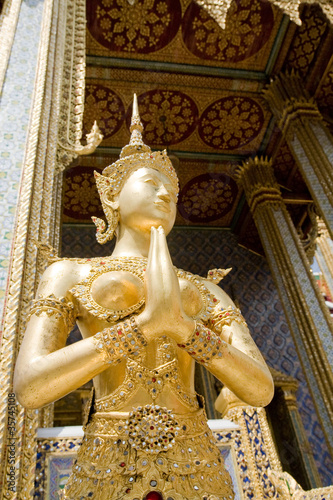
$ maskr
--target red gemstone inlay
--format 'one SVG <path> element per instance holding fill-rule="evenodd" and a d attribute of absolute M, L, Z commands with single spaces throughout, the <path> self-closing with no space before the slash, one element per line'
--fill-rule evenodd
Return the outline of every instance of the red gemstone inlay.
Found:
<path fill-rule="evenodd" d="M 156 382 L 156 378 L 152 378 L 152 382 Z"/>
<path fill-rule="evenodd" d="M 121 463 L 120 464 L 121 467 L 125 467 L 126 464 L 123 462 Z"/>
<path fill-rule="evenodd" d="M 155 491 L 150 491 L 145 498 L 145 500 L 163 500 L 163 498 L 161 494 L 159 492 Z"/>

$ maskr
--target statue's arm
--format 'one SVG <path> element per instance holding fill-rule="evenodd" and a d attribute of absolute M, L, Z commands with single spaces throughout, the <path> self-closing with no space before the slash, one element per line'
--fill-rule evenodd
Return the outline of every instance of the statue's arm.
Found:
<path fill-rule="evenodd" d="M 15 368 L 14 387 L 19 402 L 26 408 L 36 408 L 41 407 L 62 397 L 88 381 L 109 366 L 103 353 L 96 350 L 96 343 L 93 337 L 87 338 L 72 345 L 66 346 L 66 341 L 70 328 L 67 315 L 66 308 L 61 308 L 61 300 L 65 300 L 68 306 L 68 290 L 80 279 L 79 275 L 84 268 L 74 268 L 72 261 L 60 261 L 53 264 L 44 272 L 37 294 L 43 298 L 54 297 L 54 310 L 41 307 L 30 316 Z"/>
<path fill-rule="evenodd" d="M 208 356 L 208 362 L 204 366 L 212 373 L 240 399 L 246 403 L 255 406 L 265 406 L 271 401 L 274 391 L 274 384 L 269 370 L 259 350 L 253 340 L 244 319 L 238 312 L 237 308 L 227 294 L 216 285 L 210 282 L 205 282 L 206 286 L 215 297 L 216 303 L 214 313 L 214 322 L 207 327 L 203 327 L 199 337 L 205 338 L 208 346 L 215 336 L 219 350 L 218 355 Z"/>

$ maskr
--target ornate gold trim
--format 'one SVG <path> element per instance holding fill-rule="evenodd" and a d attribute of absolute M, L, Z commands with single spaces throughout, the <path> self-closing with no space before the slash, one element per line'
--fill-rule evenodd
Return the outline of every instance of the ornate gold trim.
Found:
<path fill-rule="evenodd" d="M 331 494 L 333 494 L 333 486 L 326 487 L 322 488 L 318 488 L 307 491 L 303 490 L 302 488 L 291 475 L 286 472 L 272 470 L 268 472 L 270 481 L 272 482 L 274 486 L 276 491 L 273 498 L 282 498 L 285 500 L 325 500 L 331 498 Z"/>
<path fill-rule="evenodd" d="M 0 47 L 0 95 L 1 95 L 10 56 L 15 34 L 22 0 L 5 0 L 2 9 L 0 19 L 0 38 L 1 42 Z"/>

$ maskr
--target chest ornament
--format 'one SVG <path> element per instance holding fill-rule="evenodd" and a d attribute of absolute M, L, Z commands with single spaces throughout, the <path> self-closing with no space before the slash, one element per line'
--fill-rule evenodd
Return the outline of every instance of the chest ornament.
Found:
<path fill-rule="evenodd" d="M 96 302 L 92 292 L 93 286 L 98 278 L 107 273 L 112 273 L 113 271 L 130 273 L 140 280 L 143 285 L 147 262 L 147 259 L 143 258 L 127 257 L 116 258 L 108 257 L 109 258 L 91 261 L 91 269 L 88 276 L 70 290 L 73 296 L 77 298 L 79 302 L 89 313 L 98 318 L 113 324 L 123 318 L 135 313 L 139 313 L 145 302 L 144 297 L 129 307 L 121 309 L 111 310 Z M 211 318 L 217 301 L 213 294 L 211 294 L 200 277 L 180 269 L 174 268 L 179 279 L 183 279 L 188 281 L 195 286 L 201 296 L 202 306 L 198 312 L 191 317 L 196 320 L 206 322 Z"/>
<path fill-rule="evenodd" d="M 120 409 L 125 402 L 141 387 L 149 394 L 154 402 L 164 389 L 172 391 L 182 403 L 191 409 L 198 409 L 199 406 L 196 394 L 191 392 L 184 387 L 178 372 L 178 360 L 174 359 L 168 363 L 155 369 L 149 369 L 138 362 L 129 358 L 127 362 L 125 379 L 119 387 L 111 394 L 96 401 L 95 411 L 108 413 Z"/>
<path fill-rule="evenodd" d="M 108 258 L 97 261 L 92 261 L 92 266 L 88 276 L 69 291 L 78 299 L 82 306 L 94 316 L 110 323 L 115 323 L 119 320 L 134 313 L 140 309 L 144 303 L 144 298 L 129 307 L 117 310 L 111 310 L 96 302 L 92 294 L 92 288 L 94 283 L 100 276 L 113 271 L 119 272 L 119 271 L 131 273 L 142 282 L 144 281 L 144 274 L 147 262 L 146 259 L 130 258 L 121 258 L 115 259 Z"/>

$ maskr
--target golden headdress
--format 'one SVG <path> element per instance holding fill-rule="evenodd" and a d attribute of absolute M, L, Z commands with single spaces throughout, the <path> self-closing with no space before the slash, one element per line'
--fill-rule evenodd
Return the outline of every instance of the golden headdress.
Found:
<path fill-rule="evenodd" d="M 153 152 L 143 141 L 142 137 L 143 127 L 139 114 L 137 98 L 134 93 L 132 118 L 130 128 L 131 136 L 129 144 L 123 147 L 120 154 L 119 160 L 106 167 L 101 174 L 94 172 L 98 191 L 101 199 L 103 210 L 108 222 L 108 228 L 103 220 L 96 217 L 91 217 L 97 228 L 96 238 L 98 242 L 103 244 L 112 239 L 119 220 L 119 212 L 113 209 L 104 202 L 103 194 L 108 190 L 108 197 L 111 198 L 119 193 L 127 179 L 135 170 L 145 167 L 154 169 L 166 175 L 170 180 L 172 186 L 177 194 L 179 190 L 178 178 L 173 166 L 167 154 L 166 150 Z"/>

